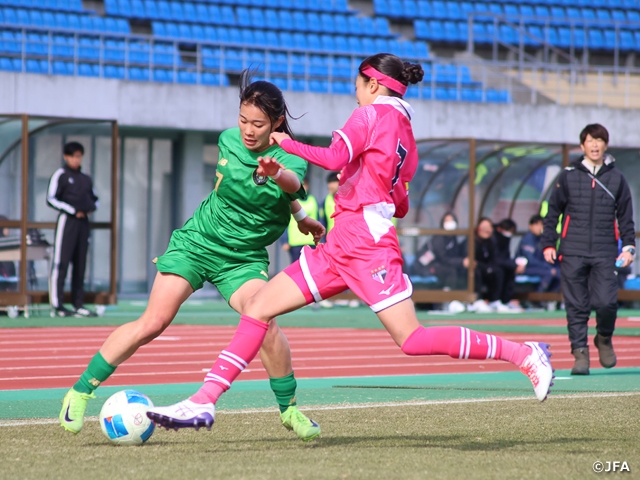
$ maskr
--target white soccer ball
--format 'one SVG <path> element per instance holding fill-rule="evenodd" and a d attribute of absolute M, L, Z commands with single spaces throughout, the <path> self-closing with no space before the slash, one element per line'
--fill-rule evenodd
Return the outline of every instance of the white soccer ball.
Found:
<path fill-rule="evenodd" d="M 114 394 L 104 403 L 99 416 L 100 426 L 105 436 L 112 442 L 119 445 L 139 445 L 147 441 L 153 433 L 155 426 L 146 415 L 148 408 L 155 406 L 145 394 L 132 390 L 123 390 Z"/>

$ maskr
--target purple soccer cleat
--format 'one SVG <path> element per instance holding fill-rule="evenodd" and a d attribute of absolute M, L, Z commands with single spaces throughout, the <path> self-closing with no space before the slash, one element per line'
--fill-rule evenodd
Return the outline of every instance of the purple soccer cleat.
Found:
<path fill-rule="evenodd" d="M 524 342 L 532 349 L 532 353 L 526 357 L 520 369 L 523 374 L 527 375 L 532 383 L 537 399 L 542 402 L 546 399 L 550 391 L 550 387 L 553 386 L 552 380 L 555 378 L 550 360 L 551 354 L 549 350 L 550 345 L 538 342 Z"/>
<path fill-rule="evenodd" d="M 197 430 L 204 427 L 210 430 L 214 422 L 215 414 L 215 405 L 211 403 L 203 404 L 195 403 L 188 399 L 166 407 L 156 407 L 148 409 L 147 416 L 156 424 L 168 429 L 193 428 Z"/>

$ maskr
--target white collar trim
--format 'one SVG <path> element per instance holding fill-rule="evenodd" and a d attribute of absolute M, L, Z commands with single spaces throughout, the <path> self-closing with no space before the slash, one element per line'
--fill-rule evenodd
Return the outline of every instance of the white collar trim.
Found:
<path fill-rule="evenodd" d="M 389 96 L 380 95 L 374 100 L 373 104 L 384 104 L 393 106 L 397 110 L 410 120 L 411 120 L 414 114 L 414 111 L 410 104 L 404 100 L 397 97 L 393 97 Z"/>

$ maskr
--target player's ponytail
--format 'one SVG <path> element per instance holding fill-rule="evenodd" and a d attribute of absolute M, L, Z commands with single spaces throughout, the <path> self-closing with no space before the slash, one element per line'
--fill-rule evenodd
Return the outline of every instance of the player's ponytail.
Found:
<path fill-rule="evenodd" d="M 362 72 L 369 66 L 381 73 L 401 83 L 406 86 L 420 82 L 424 76 L 423 68 L 418 64 L 414 64 L 407 62 L 403 62 L 400 58 L 395 55 L 387 53 L 378 53 L 367 58 L 359 65 L 359 74 L 368 82 L 371 78 Z M 402 98 L 403 95 L 387 87 L 391 96 Z"/>
<path fill-rule="evenodd" d="M 246 103 L 254 105 L 260 109 L 270 120 L 272 125 L 276 123 L 280 117 L 284 117 L 282 122 L 276 131 L 286 133 L 293 138 L 294 136 L 289 124 L 289 118 L 294 118 L 290 114 L 282 92 L 276 85 L 266 81 L 252 81 L 252 73 L 248 68 L 241 73 L 240 80 L 240 104 Z"/>

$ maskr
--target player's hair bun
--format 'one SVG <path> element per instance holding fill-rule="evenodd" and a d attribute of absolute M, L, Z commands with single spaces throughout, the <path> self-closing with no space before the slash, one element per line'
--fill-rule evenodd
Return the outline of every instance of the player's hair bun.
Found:
<path fill-rule="evenodd" d="M 422 66 L 418 64 L 413 64 L 408 62 L 404 62 L 404 67 L 402 73 L 403 79 L 409 84 L 416 84 L 423 80 L 424 72 Z"/>

